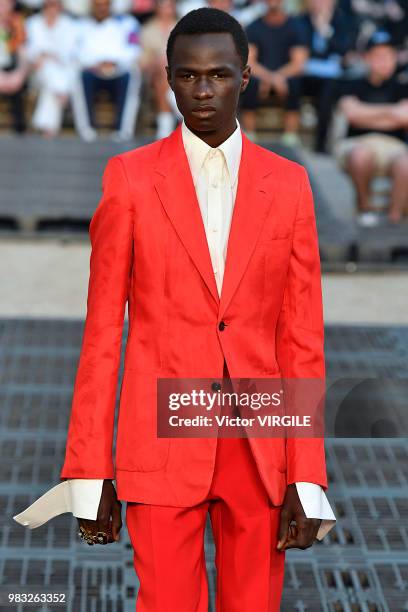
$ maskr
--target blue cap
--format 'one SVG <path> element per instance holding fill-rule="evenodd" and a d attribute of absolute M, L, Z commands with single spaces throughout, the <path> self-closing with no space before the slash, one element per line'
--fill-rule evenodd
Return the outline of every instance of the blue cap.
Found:
<path fill-rule="evenodd" d="M 385 30 L 376 30 L 371 36 L 367 42 L 366 50 L 369 50 L 376 46 L 386 45 L 393 46 L 392 39 L 390 33 Z"/>

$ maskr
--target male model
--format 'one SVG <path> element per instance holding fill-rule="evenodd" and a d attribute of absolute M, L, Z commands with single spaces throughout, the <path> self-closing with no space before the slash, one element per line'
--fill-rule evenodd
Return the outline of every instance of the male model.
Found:
<path fill-rule="evenodd" d="M 204 552 L 205 517 L 210 513 L 216 549 L 217 583 L 216 607 L 219 612 L 268 612 L 280 610 L 286 548 L 308 548 L 334 525 L 335 519 L 324 493 L 327 483 L 323 438 L 158 438 L 157 433 L 157 378 L 209 378 L 214 391 L 228 378 L 324 378 L 323 325 L 319 253 L 312 194 L 305 169 L 251 142 L 241 130 L 236 115 L 239 96 L 249 83 L 248 42 L 239 22 L 222 10 L 203 8 L 186 14 L 173 29 L 167 43 L 167 77 L 184 120 L 169 137 L 110 159 L 103 178 L 103 196 L 89 226 L 92 246 L 86 322 L 75 388 L 62 476 L 89 505 L 76 512 L 84 539 L 105 544 L 118 539 L 121 526 L 121 500 L 126 501 L 126 521 L 134 551 L 134 563 L 140 582 L 136 606 L 138 612 L 208 612 L 208 596 Z M 115 464 L 112 456 L 115 404 L 125 304 L 128 303 L 129 329 L 120 399 Z"/>

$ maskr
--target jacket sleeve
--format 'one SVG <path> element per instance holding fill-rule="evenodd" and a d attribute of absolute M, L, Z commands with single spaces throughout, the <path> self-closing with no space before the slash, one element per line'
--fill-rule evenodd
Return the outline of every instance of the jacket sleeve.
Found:
<path fill-rule="evenodd" d="M 277 359 L 283 379 L 320 379 L 318 384 L 324 387 L 325 373 L 323 311 L 319 249 L 312 191 L 306 171 L 302 168 L 299 198 L 295 222 L 292 247 L 283 302 L 277 325 L 276 342 Z M 303 481 L 318 484 L 327 490 L 327 480 L 324 441 L 323 437 L 289 437 L 286 441 L 287 465 L 287 484 Z"/>
<path fill-rule="evenodd" d="M 91 220 L 89 230 L 91 249 L 86 318 L 78 367 L 75 381 L 66 446 L 65 460 L 60 475 L 61 479 L 75 478 L 114 479 L 114 471 L 112 451 L 117 384 L 121 353 L 121 344 L 125 309 L 130 285 L 133 256 L 133 211 L 127 179 L 121 158 L 117 156 L 110 159 L 103 175 L 102 196 Z"/>

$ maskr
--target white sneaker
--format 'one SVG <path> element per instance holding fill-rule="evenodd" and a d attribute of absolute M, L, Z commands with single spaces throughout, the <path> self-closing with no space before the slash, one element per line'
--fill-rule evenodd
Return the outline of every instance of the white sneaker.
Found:
<path fill-rule="evenodd" d="M 127 132 L 116 131 L 112 131 L 114 132 L 111 132 L 110 137 L 111 141 L 118 143 L 124 142 L 128 142 L 133 139 L 132 134 L 131 134 Z"/>
<path fill-rule="evenodd" d="M 357 223 L 362 227 L 374 227 L 379 225 L 380 219 L 378 214 L 374 212 L 363 212 L 365 213 L 360 213 L 357 218 Z"/>
<path fill-rule="evenodd" d="M 284 132 L 281 136 L 280 140 L 282 144 L 283 144 L 290 147 L 300 147 L 302 144 L 300 137 L 296 133 L 292 132 Z"/>
<path fill-rule="evenodd" d="M 82 139 L 86 142 L 93 142 L 97 140 L 98 136 L 98 135 L 97 131 L 92 128 L 85 128 L 81 130 L 80 130 L 79 134 Z"/>

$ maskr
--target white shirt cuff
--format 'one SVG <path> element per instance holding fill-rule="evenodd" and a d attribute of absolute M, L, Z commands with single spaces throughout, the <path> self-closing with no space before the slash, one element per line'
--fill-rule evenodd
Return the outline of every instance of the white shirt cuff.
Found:
<path fill-rule="evenodd" d="M 33 529 L 42 525 L 53 518 L 63 513 L 70 512 L 77 518 L 83 518 L 92 520 L 96 520 L 104 479 L 69 479 L 56 485 L 50 489 L 23 511 L 13 517 L 14 520 L 22 525 Z"/>
<path fill-rule="evenodd" d="M 76 517 L 85 519 L 96 520 L 104 479 L 70 479 L 71 507 L 72 514 Z"/>
<path fill-rule="evenodd" d="M 320 527 L 316 536 L 317 540 L 322 540 L 325 535 L 333 528 L 336 522 L 336 518 L 326 496 L 325 492 L 321 486 L 317 484 L 308 482 L 296 482 L 296 487 L 302 506 L 307 518 L 321 518 L 322 520 Z"/>

